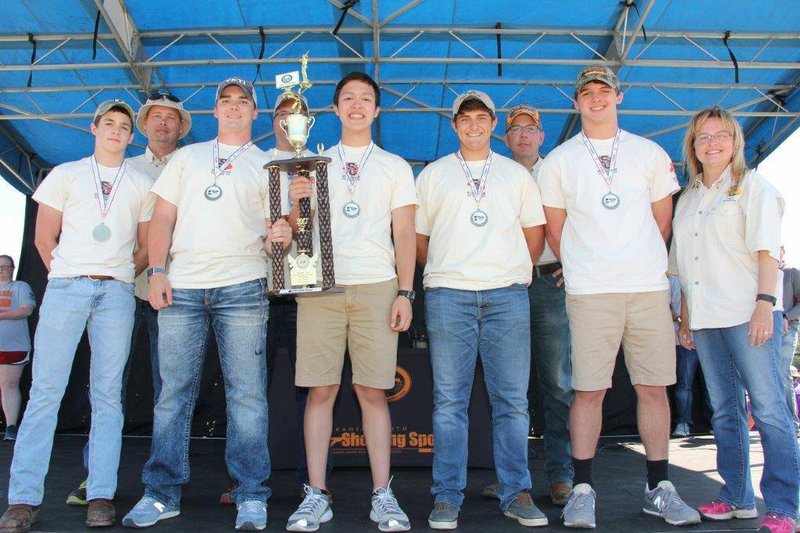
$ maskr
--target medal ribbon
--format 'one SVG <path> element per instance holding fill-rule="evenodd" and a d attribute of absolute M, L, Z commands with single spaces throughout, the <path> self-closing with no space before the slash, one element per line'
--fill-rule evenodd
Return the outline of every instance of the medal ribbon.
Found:
<path fill-rule="evenodd" d="M 461 165 L 463 173 L 467 179 L 468 184 L 473 194 L 473 198 L 478 206 L 479 207 L 481 201 L 485 194 L 487 184 L 487 180 L 491 165 L 493 156 L 493 152 L 490 150 L 481 172 L 479 181 L 476 182 L 469 168 L 460 151 L 456 151 L 455 155 Z"/>
<path fill-rule="evenodd" d="M 588 150 L 594 162 L 599 174 L 607 184 L 610 192 L 616 169 L 616 164 L 620 138 L 622 130 L 618 129 L 615 134 L 612 145 L 611 158 L 610 164 L 608 170 L 603 166 L 593 145 L 583 132 L 581 132 L 581 139 Z"/>
<path fill-rule="evenodd" d="M 220 162 L 219 153 L 219 144 L 218 139 L 215 139 L 213 150 L 212 173 L 214 177 L 215 183 L 217 178 L 225 169 L 228 165 L 245 152 L 253 145 L 252 141 L 249 141 L 235 150 L 228 158 Z"/>
<path fill-rule="evenodd" d="M 355 176 L 351 176 L 347 170 L 346 157 L 343 147 L 341 143 L 337 144 L 337 151 L 341 161 L 342 161 L 342 168 L 345 181 L 346 180 L 349 193 L 352 199 L 355 191 L 356 185 L 359 180 L 364 167 L 372 152 L 374 147 L 374 142 L 371 141 L 361 158 L 358 164 L 358 171 Z"/>
<path fill-rule="evenodd" d="M 126 169 L 126 164 L 123 160 L 122 164 L 119 168 L 113 182 L 111 190 L 106 201 L 103 192 L 99 169 L 96 159 L 93 154 L 91 157 L 92 170 L 94 178 L 97 194 L 101 217 L 103 221 L 110 209 L 122 180 Z"/>

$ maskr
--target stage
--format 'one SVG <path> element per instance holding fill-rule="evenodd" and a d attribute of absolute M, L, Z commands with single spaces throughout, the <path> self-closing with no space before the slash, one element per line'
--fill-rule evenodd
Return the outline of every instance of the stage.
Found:
<path fill-rule="evenodd" d="M 597 530 L 619 532 L 658 532 L 679 530 L 641 512 L 645 477 L 643 449 L 636 439 L 602 438 L 594 470 L 598 499 Z M 153 531 L 195 532 L 233 530 L 235 509 L 218 504 L 219 493 L 229 485 L 223 459 L 224 439 L 193 439 L 191 446 L 192 482 L 184 491 L 180 516 L 155 525 Z M 64 502 L 67 495 L 84 477 L 81 461 L 81 450 L 87 437 L 60 435 L 56 438 L 39 524 L 32 531 L 84 531 L 85 508 L 68 507 Z M 694 507 L 716 496 L 720 481 L 715 472 L 715 449 L 711 435 L 671 440 L 671 477 L 684 500 Z M 369 470 L 363 468 L 336 468 L 330 483 L 334 498 L 334 519 L 321 527 L 320 532 L 377 532 L 377 527 L 368 519 L 370 484 Z M 529 530 L 502 515 L 495 501 L 480 497 L 480 489 L 494 480 L 493 470 L 470 468 L 465 500 L 459 519 L 458 531 L 486 533 Z M 427 517 L 432 504 L 430 494 L 431 470 L 423 467 L 406 467 L 394 469 L 393 489 L 411 520 L 413 529 L 427 530 Z M 119 520 L 136 502 L 142 493 L 141 469 L 149 453 L 150 439 L 146 437 L 125 437 L 123 443 L 116 504 Z M 270 483 L 273 493 L 268 506 L 268 531 L 285 531 L 286 520 L 299 503 L 301 493 L 293 470 L 276 470 Z M 543 444 L 539 439 L 531 441 L 529 464 L 534 482 L 533 498 L 551 521 L 548 529 L 566 531 L 560 520 L 560 509 L 550 503 L 544 473 Z M 702 531 L 755 531 L 758 520 L 735 520 L 727 522 L 706 522 L 683 530 Z M 12 454 L 12 443 L 0 442 L 0 492 L 7 494 L 8 470 Z M 754 483 L 760 480 L 763 457 L 757 435 L 751 433 L 751 455 Z M 759 510 L 763 515 L 763 503 L 756 485 Z M 123 530 L 119 524 L 110 530 Z"/>

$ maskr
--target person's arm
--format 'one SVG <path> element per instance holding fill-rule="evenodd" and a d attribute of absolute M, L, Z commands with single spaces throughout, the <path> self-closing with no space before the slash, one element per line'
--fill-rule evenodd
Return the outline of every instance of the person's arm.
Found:
<path fill-rule="evenodd" d="M 665 242 L 669 240 L 671 232 L 672 217 L 673 205 L 672 196 L 668 195 L 660 200 L 651 203 L 651 208 L 660 233 Z"/>
<path fill-rule="evenodd" d="M 545 233 L 544 224 L 532 227 L 522 228 L 533 266 L 535 265 L 544 250 Z"/>
<path fill-rule="evenodd" d="M 392 231 L 395 250 L 395 258 L 398 280 L 398 290 L 413 290 L 416 252 L 415 211 L 416 205 L 411 204 L 393 209 L 391 213 L 392 219 Z M 405 331 L 411 326 L 412 312 L 411 300 L 403 296 L 397 296 L 392 306 L 390 324 L 393 331 Z"/>
<path fill-rule="evenodd" d="M 796 269 L 786 269 L 791 271 L 791 274 L 789 282 L 792 287 L 792 295 L 794 300 L 798 300 L 794 305 L 792 301 L 787 302 L 783 301 L 784 311 L 784 315 L 788 321 L 791 321 L 800 319 L 800 272 Z M 784 279 L 784 283 L 786 283 L 787 279 Z"/>
<path fill-rule="evenodd" d="M 284 250 L 288 249 L 292 240 L 292 228 L 287 220 L 282 217 L 273 223 L 269 220 L 266 221 L 266 237 L 264 241 L 264 246 L 265 252 L 272 257 L 272 243 L 281 243 Z"/>
<path fill-rule="evenodd" d="M 148 228 L 147 247 L 149 259 L 149 265 L 153 267 L 166 268 L 167 259 L 172 240 L 172 236 L 177 217 L 177 206 L 158 196 Z M 149 277 L 149 301 L 154 310 L 159 310 L 172 304 L 172 297 L 171 286 L 165 274 L 159 273 Z"/>
<path fill-rule="evenodd" d="M 755 301 L 755 307 L 749 323 L 749 339 L 751 346 L 762 346 L 774 334 L 773 327 L 773 314 L 774 307 L 772 303 L 761 300 Z M 777 281 L 778 265 L 778 260 L 771 256 L 767 250 L 758 250 L 758 293 L 774 296 Z"/>
<path fill-rule="evenodd" d="M 681 298 L 680 323 L 678 331 L 678 336 L 680 344 L 685 348 L 691 350 L 697 349 L 696 348 L 689 325 L 688 309 L 686 306 L 686 301 L 682 293 Z"/>
<path fill-rule="evenodd" d="M 61 232 L 62 225 L 63 213 L 58 210 L 43 204 L 39 204 L 36 223 L 35 234 L 35 245 L 48 272 L 51 270 L 52 252 L 57 245 L 57 240 Z"/>
<path fill-rule="evenodd" d="M 430 236 L 417 233 L 416 236 L 416 260 L 418 265 L 424 268 L 427 262 L 428 251 Z"/>
<path fill-rule="evenodd" d="M 34 306 L 29 304 L 25 304 L 20 306 L 17 308 L 9 310 L 0 311 L 0 320 L 15 320 L 24 319 L 30 316 L 33 312 Z"/>
<path fill-rule="evenodd" d="M 560 246 L 561 238 L 567 215 L 566 209 L 544 206 L 545 217 L 547 222 L 545 230 L 547 241 L 556 257 L 561 261 Z"/>
<path fill-rule="evenodd" d="M 149 221 L 147 222 L 140 222 L 137 226 L 137 248 L 134 254 L 135 276 L 137 276 L 147 268 L 148 264 L 148 237 Z"/>

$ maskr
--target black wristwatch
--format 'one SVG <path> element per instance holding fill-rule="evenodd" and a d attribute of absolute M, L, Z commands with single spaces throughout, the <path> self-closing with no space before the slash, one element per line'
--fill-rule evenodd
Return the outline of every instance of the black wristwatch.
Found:
<path fill-rule="evenodd" d="M 416 295 L 415 291 L 411 290 L 398 290 L 397 292 L 397 296 L 403 296 L 407 298 L 413 303 L 415 299 Z"/>
<path fill-rule="evenodd" d="M 771 303 L 774 307 L 777 303 L 777 298 L 771 295 L 760 293 L 756 295 L 756 301 L 765 301 Z"/>

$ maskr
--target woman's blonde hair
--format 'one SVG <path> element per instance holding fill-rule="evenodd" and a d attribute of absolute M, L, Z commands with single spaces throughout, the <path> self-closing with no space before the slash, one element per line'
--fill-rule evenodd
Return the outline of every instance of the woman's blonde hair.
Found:
<path fill-rule="evenodd" d="M 733 133 L 733 153 L 731 162 L 732 190 L 737 189 L 747 170 L 744 154 L 744 135 L 739 123 L 731 113 L 719 107 L 715 106 L 700 111 L 693 116 L 687 129 L 683 144 L 683 150 L 689 174 L 687 183 L 691 186 L 695 185 L 699 174 L 703 171 L 702 164 L 697 158 L 694 147 L 697 134 L 705 121 L 710 118 L 716 118 L 722 121 L 725 129 Z"/>

